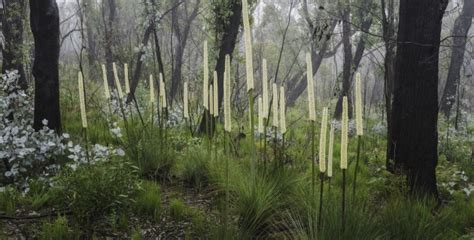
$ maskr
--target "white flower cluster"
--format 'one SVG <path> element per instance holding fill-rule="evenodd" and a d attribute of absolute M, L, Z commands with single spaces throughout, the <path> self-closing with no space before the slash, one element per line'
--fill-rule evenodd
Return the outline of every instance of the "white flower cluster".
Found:
<path fill-rule="evenodd" d="M 0 83 L 0 164 L 4 165 L 0 169 L 5 172 L 0 172 L 5 177 L 13 179 L 15 183 L 24 184 L 29 177 L 46 177 L 50 176 L 59 170 L 60 166 L 67 164 L 74 168 L 81 164 L 88 162 L 95 162 L 104 160 L 114 155 L 124 155 L 123 150 L 106 147 L 96 144 L 90 149 L 88 155 L 81 145 L 75 145 L 69 139 L 69 134 L 58 135 L 51 129 L 47 127 L 48 120 L 43 120 L 44 128 L 38 131 L 33 130 L 33 107 L 31 101 L 31 96 L 23 90 L 19 89 L 17 84 L 19 77 L 16 71 L 11 71 L 1 76 Z"/>
<path fill-rule="evenodd" d="M 442 188 L 443 188 L 448 191 L 451 195 L 455 193 L 456 191 L 460 191 L 468 197 L 473 193 L 474 193 L 474 185 L 473 183 L 469 181 L 469 178 L 464 171 L 455 171 L 452 175 L 450 181 L 448 182 L 443 182 L 438 185 Z"/>

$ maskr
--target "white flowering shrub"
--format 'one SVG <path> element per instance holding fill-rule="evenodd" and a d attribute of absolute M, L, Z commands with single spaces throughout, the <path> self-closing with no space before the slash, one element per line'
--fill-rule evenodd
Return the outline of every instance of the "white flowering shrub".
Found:
<path fill-rule="evenodd" d="M 18 87 L 19 74 L 15 71 L 11 71 L 1 76 L 0 81 L 0 167 L 1 179 L 5 177 L 16 184 L 24 186 L 29 178 L 34 177 L 46 178 L 54 174 L 65 164 L 70 165 L 74 170 L 78 164 L 88 163 L 93 163 L 104 160 L 113 155 L 124 155 L 123 150 L 106 147 L 97 144 L 90 148 L 88 152 L 82 147 L 69 140 L 69 134 L 58 135 L 55 131 L 47 127 L 47 119 L 43 120 L 44 128 L 38 131 L 33 130 L 33 111 L 32 96 Z"/>

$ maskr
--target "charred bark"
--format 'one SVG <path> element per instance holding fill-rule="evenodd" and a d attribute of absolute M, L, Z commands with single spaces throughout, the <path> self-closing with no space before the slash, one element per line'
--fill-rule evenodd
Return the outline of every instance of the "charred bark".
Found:
<path fill-rule="evenodd" d="M 113 52 L 114 40 L 114 23 L 116 16 L 116 1 L 114 0 L 103 1 L 105 7 L 102 10 L 104 15 L 105 33 L 105 55 L 107 74 L 107 78 L 110 86 L 114 86 L 113 68 L 114 56 Z M 105 12 L 107 8 L 109 11 L 107 19 L 105 19 Z"/>
<path fill-rule="evenodd" d="M 425 195 L 438 196 L 436 181 L 436 169 L 438 158 L 437 152 L 438 134 L 437 130 L 438 110 L 438 71 L 440 36 L 443 16 L 448 0 L 419 0 L 415 1 L 407 0 L 400 0 L 397 53 L 396 58 L 394 95 L 391 118 L 392 126 L 388 139 L 389 145 L 389 159 L 394 161 L 395 171 L 406 174 L 409 187 L 412 193 L 416 195 Z"/>
<path fill-rule="evenodd" d="M 43 0 L 45 1 L 29 0 L 30 10 L 30 21 L 31 29 L 33 33 L 35 50 L 34 51 L 34 57 L 33 74 L 35 82 L 35 97 L 34 122 L 33 126 L 35 130 L 39 130 L 43 128 L 43 121 L 45 118 L 48 122 L 47 125 L 50 129 L 54 129 L 57 133 L 61 132 L 60 100 L 59 91 L 59 76 L 58 63 L 60 47 L 60 36 L 59 13 L 57 4 L 55 0 Z"/>

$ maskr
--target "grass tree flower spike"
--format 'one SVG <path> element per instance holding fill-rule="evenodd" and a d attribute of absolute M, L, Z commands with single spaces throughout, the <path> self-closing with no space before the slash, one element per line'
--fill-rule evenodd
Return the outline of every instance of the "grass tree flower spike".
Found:
<path fill-rule="evenodd" d="M 159 85 L 160 93 L 160 98 L 162 109 L 166 109 L 167 107 L 166 87 L 163 80 L 163 76 L 161 72 L 159 76 L 160 80 L 160 87 Z"/>
<path fill-rule="evenodd" d="M 183 105 L 184 117 L 185 119 L 189 119 L 189 113 L 188 90 L 188 82 L 186 81 L 183 86 Z"/>
<path fill-rule="evenodd" d="M 269 92 L 268 83 L 268 79 L 267 60 L 265 59 L 263 59 L 262 68 L 262 92 L 263 96 L 262 103 L 263 115 L 264 119 L 267 119 L 269 110 L 268 108 L 269 106 L 269 95 L 268 90 Z"/>
<path fill-rule="evenodd" d="M 216 71 L 214 71 L 213 91 L 213 100 L 214 116 L 217 117 L 219 116 L 218 101 L 218 76 Z"/>
<path fill-rule="evenodd" d="M 362 136 L 363 134 L 363 129 L 362 110 L 362 101 L 361 82 L 361 78 L 360 73 L 356 73 L 355 96 L 355 103 L 356 123 L 356 130 L 357 136 Z"/>
<path fill-rule="evenodd" d="M 286 103 L 284 87 L 282 85 L 280 88 L 280 130 L 281 134 L 285 134 L 287 130 L 286 125 Z"/>
<path fill-rule="evenodd" d="M 79 72 L 78 75 L 78 88 L 79 92 L 80 108 L 82 124 L 83 129 L 88 127 L 86 111 L 85 99 L 84 84 L 82 73 L 83 72 Z"/>
<path fill-rule="evenodd" d="M 307 73 L 307 77 L 308 85 L 307 83 L 308 98 L 309 116 L 309 120 L 312 121 L 316 121 L 315 104 L 314 85 L 313 80 L 314 82 L 313 76 L 312 61 L 310 53 L 306 54 Z"/>
<path fill-rule="evenodd" d="M 110 92 L 108 83 L 106 67 L 103 63 L 102 66 L 103 82 L 104 87 L 104 91 L 105 97 L 106 99 L 110 99 Z"/>
<path fill-rule="evenodd" d="M 319 149 L 319 162 L 320 172 L 323 173 L 326 171 L 326 141 L 327 129 L 328 113 L 328 109 L 326 106 L 323 110 L 323 113 L 321 123 L 320 142 Z"/>
<path fill-rule="evenodd" d="M 263 102 L 262 97 L 259 97 L 258 100 L 258 132 L 261 136 L 263 133 L 263 123 L 264 119 L 263 106 Z"/>
<path fill-rule="evenodd" d="M 247 87 L 247 91 L 249 91 L 254 88 L 253 69 L 253 55 L 252 46 L 251 33 L 249 17 L 249 10 L 248 1 L 246 0 L 242 0 L 242 8 L 243 22 L 244 30 L 245 52 L 246 65 Z"/>
<path fill-rule="evenodd" d="M 330 124 L 329 143 L 328 155 L 327 168 L 327 175 L 330 179 L 333 175 L 333 166 L 332 168 L 333 162 L 333 158 L 334 140 L 334 128 L 332 124 Z"/>
<path fill-rule="evenodd" d="M 125 89 L 125 93 L 128 94 L 130 93 L 130 84 L 129 79 L 128 64 L 124 64 L 124 71 Z"/>
<path fill-rule="evenodd" d="M 150 95 L 150 103 L 153 104 L 154 104 L 156 100 L 155 96 L 154 81 L 153 76 L 154 75 L 150 74 L 149 79 Z"/>
<path fill-rule="evenodd" d="M 272 98 L 273 105 L 272 110 L 273 108 L 273 122 L 272 126 L 276 128 L 278 128 L 278 93 L 277 86 L 274 82 L 273 87 L 273 94 Z"/>
<path fill-rule="evenodd" d="M 120 81 L 119 79 L 117 70 L 115 62 L 113 64 L 113 70 L 115 82 L 116 88 L 118 93 L 119 99 L 122 99 L 123 97 L 123 93 Z"/>
<path fill-rule="evenodd" d="M 208 89 L 209 81 L 209 75 L 208 56 L 208 45 L 207 41 L 204 41 L 203 65 L 203 107 L 207 110 L 209 110 L 209 95 L 208 97 L 209 91 L 208 93 L 209 87 Z"/>
<path fill-rule="evenodd" d="M 340 164 L 340 168 L 343 169 L 347 169 L 347 157 L 348 137 L 348 103 L 347 96 L 343 96 L 343 108 L 341 126 L 341 145 Z"/>

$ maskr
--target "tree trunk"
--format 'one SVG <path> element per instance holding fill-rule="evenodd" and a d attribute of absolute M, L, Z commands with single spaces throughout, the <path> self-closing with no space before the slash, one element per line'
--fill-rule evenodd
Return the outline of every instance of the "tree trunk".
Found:
<path fill-rule="evenodd" d="M 218 77 L 218 105 L 220 110 L 222 105 L 223 95 L 223 85 L 225 65 L 225 56 L 229 55 L 232 61 L 232 55 L 235 48 L 241 22 L 242 14 L 242 6 L 240 0 L 233 0 L 230 7 L 232 14 L 227 21 L 223 21 L 226 19 L 221 19 L 220 23 L 225 25 L 222 27 L 223 31 L 223 35 L 219 43 L 220 45 L 219 53 L 215 69 L 217 73 Z M 202 115 L 199 128 L 199 133 L 204 133 L 206 130 L 207 121 L 206 123 L 206 114 L 205 111 Z M 211 129 L 215 129 L 213 126 Z"/>
<path fill-rule="evenodd" d="M 391 119 L 393 87 L 395 74 L 395 58 L 396 50 L 395 31 L 394 0 L 389 0 L 388 5 L 386 5 L 385 0 L 381 0 L 382 23 L 383 37 L 384 42 L 385 46 L 384 67 L 384 89 L 385 107 L 387 126 L 387 133 L 391 132 Z M 389 160 L 387 152 L 386 166 L 389 171 L 394 171 L 394 163 Z M 389 149 L 389 143 L 387 143 L 387 149 Z"/>
<path fill-rule="evenodd" d="M 35 0 L 29 0 L 30 8 L 30 23 L 33 34 L 35 47 L 33 74 L 35 81 L 35 94 L 34 125 L 35 130 L 39 130 L 43 128 L 43 121 L 45 118 L 48 122 L 47 126 L 51 129 L 54 129 L 57 133 L 61 133 L 61 127 L 59 85 L 59 76 L 58 63 L 60 47 L 60 34 L 59 13 L 57 4 L 55 0 L 45 0 L 41 1 Z"/>
<path fill-rule="evenodd" d="M 175 57 L 172 72 L 171 81 L 172 79 L 169 99 L 170 97 L 170 104 L 172 104 L 175 98 L 177 92 L 182 80 L 182 69 L 184 54 L 186 46 L 192 23 L 196 17 L 197 17 L 200 3 L 200 0 L 198 0 L 195 4 L 194 8 L 191 14 L 187 17 L 188 13 L 186 13 L 185 21 L 183 30 L 180 29 L 180 25 L 178 19 L 180 17 L 178 13 L 178 9 L 174 8 L 172 11 L 172 19 L 174 31 L 178 41 L 175 51 Z M 184 8 L 186 12 L 187 6 L 187 2 L 185 2 Z"/>
<path fill-rule="evenodd" d="M 96 73 L 98 69 L 96 65 L 97 57 L 96 36 L 94 33 L 93 29 L 93 25 L 91 12 L 94 10 L 92 5 L 91 0 L 83 0 L 83 15 L 84 19 L 83 20 L 85 23 L 87 43 L 87 55 L 89 67 L 90 77 L 90 79 L 97 79 L 94 77 L 98 76 Z"/>
<path fill-rule="evenodd" d="M 107 0 L 105 5 L 106 7 L 102 9 L 104 15 L 105 15 L 105 11 L 108 7 L 109 13 L 106 21 L 104 16 L 105 32 L 105 56 L 106 60 L 107 78 L 110 86 L 114 86 L 113 66 L 114 58 L 113 54 L 114 38 L 114 23 L 116 16 L 116 4 L 115 0 Z"/>
<path fill-rule="evenodd" d="M 3 7 L 4 15 L 2 19 L 3 33 L 5 45 L 3 51 L 2 73 L 8 70 L 17 70 L 20 76 L 19 85 L 22 89 L 26 89 L 27 85 L 26 76 L 23 64 L 23 54 L 22 50 L 23 46 L 23 34 L 24 28 L 23 24 L 24 19 L 23 19 L 26 14 L 26 7 L 25 0 L 4 0 L 4 5 Z"/>
<path fill-rule="evenodd" d="M 341 118 L 342 110 L 342 100 L 344 96 L 347 96 L 348 101 L 349 113 L 349 118 L 352 118 L 352 103 L 350 95 L 350 91 L 352 74 L 352 60 L 353 62 L 352 55 L 351 36 L 350 9 L 350 5 L 348 4 L 344 7 L 342 15 L 343 27 L 342 37 L 343 45 L 344 58 L 343 65 L 343 72 L 342 91 L 340 92 L 338 100 L 336 105 L 334 114 L 334 118 L 339 119 Z"/>
<path fill-rule="evenodd" d="M 351 33 L 350 20 L 350 8 L 349 6 L 344 10 L 343 15 L 343 37 L 344 53 L 343 74 L 343 78 L 342 91 L 338 99 L 335 110 L 334 115 L 335 118 L 340 119 L 342 112 L 342 101 L 344 96 L 348 96 L 349 118 L 352 118 L 352 101 L 350 97 L 350 91 L 352 83 L 352 79 L 354 74 L 358 69 L 361 61 L 363 57 L 364 52 L 366 48 L 366 40 L 363 34 L 369 31 L 372 25 L 373 20 L 371 15 L 365 16 L 366 12 L 370 12 L 371 8 L 372 0 L 365 0 L 362 7 L 360 7 L 358 13 L 359 17 L 362 21 L 360 26 L 360 30 L 362 35 L 356 47 L 356 51 L 352 57 L 352 51 L 350 39 Z M 344 27 L 344 24 L 349 25 Z"/>
<path fill-rule="evenodd" d="M 317 73 L 324 59 L 325 58 L 332 57 L 337 51 L 339 44 L 335 46 L 331 53 L 328 53 L 329 42 L 329 38 L 325 38 L 332 35 L 336 26 L 337 26 L 337 21 L 332 21 L 330 25 L 326 36 L 324 36 L 324 39 L 318 51 L 316 49 L 315 43 L 316 39 L 312 39 L 311 55 L 312 61 L 313 74 Z M 290 81 L 286 84 L 288 93 L 287 100 L 287 106 L 293 106 L 298 98 L 304 91 L 307 87 L 307 81 L 305 72 L 299 72 L 293 76 Z M 311 32 L 314 32 L 312 24 L 308 23 Z M 315 35 L 312 36 L 315 37 Z"/>
<path fill-rule="evenodd" d="M 442 18 L 447 5 L 448 0 L 400 0 L 398 39 L 396 60 L 394 94 L 392 109 L 392 128 L 388 138 L 389 146 L 389 158 L 394 160 L 396 171 L 405 173 L 411 193 L 418 195 L 429 195 L 437 197 L 436 173 L 435 172 L 438 158 L 437 151 L 438 135 L 437 131 L 438 103 L 438 69 L 440 38 Z"/>
<path fill-rule="evenodd" d="M 463 64 L 464 56 L 467 40 L 467 35 L 472 24 L 472 20 L 474 13 L 474 0 L 465 0 L 463 9 L 461 14 L 455 21 L 452 33 L 453 39 L 452 51 L 451 60 L 450 64 L 446 83 L 443 94 L 441 100 L 440 107 L 440 111 L 447 117 L 449 117 L 452 107 L 455 101 L 455 98 L 457 87 L 460 81 L 460 74 L 461 68 Z"/>

